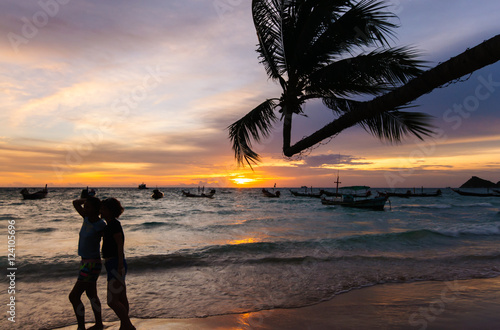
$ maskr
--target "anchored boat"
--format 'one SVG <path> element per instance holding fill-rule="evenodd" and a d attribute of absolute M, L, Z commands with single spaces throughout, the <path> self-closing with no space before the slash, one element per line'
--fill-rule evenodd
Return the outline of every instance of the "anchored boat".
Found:
<path fill-rule="evenodd" d="M 388 196 L 382 196 L 368 199 L 364 199 L 356 200 L 354 196 L 348 195 L 343 195 L 342 197 L 333 200 L 329 200 L 325 198 L 322 199 L 322 205 L 339 205 L 344 207 L 359 208 L 378 210 L 383 210 L 386 203 L 388 199 Z"/>
<path fill-rule="evenodd" d="M 46 197 L 48 193 L 47 186 L 47 184 L 46 184 L 44 189 L 41 190 L 34 193 L 29 193 L 28 189 L 26 188 L 25 188 L 20 191 L 21 195 L 22 193 L 23 199 L 30 200 L 42 199 Z"/>

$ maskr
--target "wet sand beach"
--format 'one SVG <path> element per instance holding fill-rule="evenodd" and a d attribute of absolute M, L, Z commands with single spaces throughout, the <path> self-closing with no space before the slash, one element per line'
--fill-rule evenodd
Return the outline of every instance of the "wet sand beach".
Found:
<path fill-rule="evenodd" d="M 396 284 L 384 284 L 358 289 L 336 296 L 332 299 L 315 305 L 299 308 L 266 310 L 257 312 L 185 319 L 132 319 L 137 329 L 196 329 L 200 330 L 221 329 L 370 329 L 500 329 L 500 277 L 487 279 L 475 279 L 451 281 L 431 281 Z M 106 329 L 119 329 L 119 322 L 105 322 Z M 76 325 L 58 329 L 75 330 Z"/>

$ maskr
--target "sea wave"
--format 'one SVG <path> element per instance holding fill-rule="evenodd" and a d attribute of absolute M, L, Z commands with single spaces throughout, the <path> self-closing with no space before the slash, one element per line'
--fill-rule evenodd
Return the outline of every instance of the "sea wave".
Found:
<path fill-rule="evenodd" d="M 53 228 L 47 227 L 49 228 L 41 228 L 30 230 L 29 231 L 37 233 L 44 233 L 53 232 L 58 230 L 57 228 Z"/>
<path fill-rule="evenodd" d="M 448 204 L 412 204 L 408 205 L 401 205 L 400 207 L 404 209 L 424 208 L 425 209 L 448 209 L 452 208 L 452 205 Z"/>
<path fill-rule="evenodd" d="M 357 258 L 396 258 L 400 260 L 443 258 L 448 257 L 454 258 L 463 257 L 464 251 L 461 247 L 467 242 L 478 237 L 488 240 L 489 248 L 478 251 L 476 257 L 489 256 L 500 235 L 500 223 L 473 224 L 429 229 L 421 229 L 390 233 L 380 233 L 319 239 L 253 242 L 238 244 L 207 245 L 199 248 L 182 249 L 169 254 L 148 254 L 143 256 L 131 255 L 127 257 L 131 269 L 174 268 L 178 267 L 207 266 L 250 263 L 255 264 L 292 264 L 308 262 L 335 262 Z M 27 277 L 37 277 L 41 274 L 63 276 L 72 276 L 77 268 L 78 256 L 63 255 L 47 257 L 39 256 L 23 256 L 19 261 L 20 273 Z M 183 224 L 153 221 L 130 226 L 128 230 L 154 230 L 165 227 L 174 228 L 187 227 Z M 31 230 L 40 233 L 47 233 L 57 230 L 49 227 Z M 428 254 L 420 253 L 425 250 L 436 251 Z M 0 257 L 0 261 L 7 262 L 4 257 Z"/>
<path fill-rule="evenodd" d="M 368 265 L 375 262 L 389 265 L 433 262 L 437 260 L 447 265 L 468 262 L 488 262 L 493 260 L 495 264 L 500 264 L 500 254 L 491 253 L 492 249 L 478 251 L 473 255 L 458 249 L 462 244 L 463 239 L 468 240 L 478 235 L 489 235 L 493 237 L 500 235 L 499 224 L 463 227 L 454 229 L 425 229 L 391 233 L 384 233 L 365 235 L 355 235 L 343 237 L 314 240 L 271 242 L 254 242 L 250 243 L 213 245 L 196 248 L 183 249 L 167 254 L 132 255 L 127 257 L 129 268 L 136 271 L 161 270 L 191 267 L 215 267 L 224 268 L 232 265 L 243 264 L 267 267 L 293 266 L 299 264 L 334 264 L 352 262 Z M 74 276 L 78 268 L 79 260 L 77 256 L 64 255 L 55 257 L 27 256 L 19 260 L 19 274 L 28 281 L 42 278 L 67 277 Z M 183 226 L 171 223 L 149 222 L 134 226 L 143 231 L 145 226 L 153 230 L 163 226 Z M 424 249 L 432 251 L 438 249 L 440 253 L 423 254 Z M 0 263 L 8 262 L 5 257 L 0 257 Z M 54 230 L 49 228 L 41 230 Z"/>
<path fill-rule="evenodd" d="M 494 205 L 488 202 L 485 202 L 481 203 L 471 203 L 457 204 L 453 204 L 454 207 L 468 208 L 483 207 L 493 207 Z"/>
<path fill-rule="evenodd" d="M 146 222 L 139 224 L 130 226 L 130 230 L 134 231 L 149 230 L 153 230 L 161 227 L 176 228 L 180 228 L 189 227 L 189 226 L 181 224 L 170 222 L 163 222 L 149 221 L 151 222 Z"/>
<path fill-rule="evenodd" d="M 17 216 L 12 214 L 5 214 L 0 216 L 0 221 L 12 220 L 16 220 L 21 218 Z"/>
<path fill-rule="evenodd" d="M 181 218 L 186 216 L 187 214 L 186 212 L 182 212 L 176 211 L 178 212 L 167 212 L 155 214 L 154 213 L 154 217 L 163 218 Z"/>
<path fill-rule="evenodd" d="M 235 276 L 241 276 L 240 270 L 244 268 L 254 273 L 266 272 L 273 269 L 277 272 L 294 273 L 299 276 L 302 270 L 316 269 L 316 275 L 321 276 L 325 269 L 338 270 L 343 268 L 352 271 L 356 269 L 368 277 L 374 277 L 383 270 L 385 280 L 392 279 L 448 279 L 459 274 L 465 278 L 469 276 L 500 276 L 500 253 L 484 255 L 467 255 L 451 257 L 420 258 L 410 257 L 359 256 L 361 255 L 345 256 L 250 256 L 238 259 L 228 258 L 219 258 L 198 253 L 175 253 L 163 255 L 151 255 L 127 258 L 128 270 L 136 274 L 151 273 L 163 274 L 170 271 L 192 271 L 197 273 L 205 268 L 209 272 L 235 272 Z M 36 259 L 20 262 L 17 267 L 17 274 L 20 280 L 27 282 L 50 281 L 77 276 L 79 267 L 79 259 L 73 257 L 51 262 L 44 260 Z M 6 257 L 1 256 L 0 262 L 6 262 Z M 103 274 L 107 273 L 104 266 Z M 0 282 L 6 282 L 2 278 Z"/>
<path fill-rule="evenodd" d="M 500 236 L 500 225 L 494 223 L 487 225 L 481 225 L 457 228 L 412 230 L 394 233 L 385 233 L 366 235 L 355 235 L 343 237 L 313 240 L 297 241 L 292 240 L 279 242 L 257 242 L 238 244 L 228 244 L 208 246 L 194 250 L 185 250 L 180 253 L 212 260 L 218 259 L 227 260 L 247 260 L 253 258 L 287 258 L 291 259 L 299 257 L 318 257 L 363 255 L 390 252 L 415 253 L 424 248 L 436 248 L 446 246 L 461 246 L 462 239 L 468 239 L 479 235 Z"/>
<path fill-rule="evenodd" d="M 488 202 L 480 202 L 476 203 L 472 203 L 456 204 L 451 203 L 451 204 L 444 203 L 440 204 L 404 204 L 400 206 L 400 208 L 405 209 L 415 209 L 419 208 L 428 209 L 440 209 L 463 208 L 486 208 L 493 207 L 494 205 Z"/>
<path fill-rule="evenodd" d="M 467 227 L 453 228 L 439 229 L 438 232 L 444 235 L 452 237 L 469 236 L 487 236 L 494 235 L 492 236 L 500 235 L 500 224 L 496 223 L 492 223 L 490 224 L 472 225 Z"/>

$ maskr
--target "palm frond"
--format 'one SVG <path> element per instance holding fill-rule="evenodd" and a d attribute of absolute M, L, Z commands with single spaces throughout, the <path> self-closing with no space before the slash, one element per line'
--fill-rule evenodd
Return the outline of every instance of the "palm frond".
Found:
<path fill-rule="evenodd" d="M 318 70 L 309 76 L 309 80 L 307 89 L 308 93 L 343 96 L 359 94 L 366 94 L 375 95 L 385 92 L 405 83 L 419 75 L 423 72 L 423 62 L 417 59 L 418 54 L 413 48 L 403 47 L 380 50 L 376 50 L 366 54 L 362 54 L 352 58 L 341 60 L 330 64 Z"/>
<path fill-rule="evenodd" d="M 264 66 L 269 77 L 278 81 L 281 76 L 286 70 L 286 62 L 283 45 L 282 32 L 282 21 L 283 1 L 275 0 L 252 0 L 252 13 L 258 39 L 259 43 L 257 50 L 261 62 Z"/>
<path fill-rule="evenodd" d="M 346 99 L 347 98 L 329 97 L 323 97 L 322 100 L 324 105 L 326 106 L 333 111 L 338 114 L 341 114 L 351 112 L 355 110 L 359 104 L 363 103 L 362 102 L 354 100 Z"/>
<path fill-rule="evenodd" d="M 293 26 L 284 31 L 287 40 L 286 44 L 289 49 L 286 54 L 288 54 L 287 59 L 291 66 L 299 65 L 300 67 L 304 66 L 304 61 L 310 57 L 308 51 L 323 34 L 328 31 L 328 27 L 337 19 L 341 13 L 346 11 L 349 7 L 349 1 L 341 0 L 303 0 L 301 1 L 296 1 L 292 12 Z"/>
<path fill-rule="evenodd" d="M 302 32 L 296 43 L 296 52 L 297 62 L 302 64 L 299 68 L 303 70 L 303 74 L 307 74 L 329 63 L 334 59 L 338 59 L 358 52 L 364 47 L 389 46 L 389 39 L 393 38 L 393 29 L 398 26 L 390 21 L 395 15 L 386 11 L 387 5 L 381 0 L 366 0 L 358 2 L 352 1 L 346 1 L 342 3 L 337 1 L 319 0 L 320 5 L 314 7 L 314 11 L 310 13 L 310 18 L 302 28 Z"/>
<path fill-rule="evenodd" d="M 411 112 L 399 111 L 402 109 L 411 107 L 409 106 L 402 106 L 395 109 L 389 110 L 378 115 L 367 118 L 359 118 L 358 124 L 364 128 L 368 132 L 382 140 L 388 141 L 392 143 L 399 142 L 407 135 L 413 135 L 422 140 L 424 136 L 429 136 L 433 134 L 433 125 L 431 124 L 432 116 L 418 112 Z M 333 111 L 340 115 L 348 113 L 353 113 L 360 109 L 363 102 L 343 98 L 331 97 L 323 98 L 324 104 Z"/>
<path fill-rule="evenodd" d="M 372 45 L 375 40 L 379 42 L 383 46 L 388 46 L 389 44 L 387 37 L 391 38 L 394 37 L 393 29 L 397 27 L 397 25 L 389 21 L 397 17 L 392 13 L 386 11 L 389 6 L 386 1 L 374 0 L 362 0 L 353 7 L 346 15 L 343 19 L 350 20 L 354 17 L 363 17 L 366 22 L 362 31 L 364 35 L 357 33 L 356 36 L 357 41 L 361 42 L 365 42 L 365 45 Z"/>
<path fill-rule="evenodd" d="M 250 167 L 260 161 L 260 157 L 256 152 L 252 150 L 252 145 L 251 140 L 260 141 L 261 137 L 265 137 L 269 136 L 273 125 L 277 118 L 274 113 L 276 106 L 275 99 L 268 99 L 239 120 L 232 124 L 228 127 L 229 133 L 229 137 L 232 143 L 232 148 L 235 153 L 235 157 L 239 165 L 245 165 L 245 161 Z"/>
<path fill-rule="evenodd" d="M 396 110 L 382 113 L 369 119 L 364 120 L 359 123 L 365 130 L 380 139 L 393 143 L 401 142 L 404 136 L 413 135 L 423 141 L 424 136 L 431 136 L 433 132 L 432 128 L 435 127 L 431 124 L 432 116 L 419 112 L 407 112 Z"/>

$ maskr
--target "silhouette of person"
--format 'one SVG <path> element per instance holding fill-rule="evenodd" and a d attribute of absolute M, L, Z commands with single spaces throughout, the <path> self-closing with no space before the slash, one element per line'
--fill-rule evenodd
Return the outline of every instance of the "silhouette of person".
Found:
<path fill-rule="evenodd" d="M 123 213 L 124 209 L 119 201 L 114 198 L 108 198 L 101 203 L 101 216 L 106 221 L 107 225 L 104 231 L 103 237 L 102 254 L 105 261 L 105 265 L 107 272 L 107 278 L 108 282 L 107 291 L 107 301 L 108 305 L 116 314 L 120 320 L 121 324 L 120 329 L 126 330 L 135 329 L 129 318 L 129 304 L 126 292 L 126 287 L 125 278 L 127 271 L 127 265 L 124 252 L 124 243 L 125 239 L 122 227 L 118 217 Z"/>
<path fill-rule="evenodd" d="M 77 320 L 79 330 L 85 329 L 85 308 L 80 298 L 84 291 L 90 300 L 95 319 L 95 325 L 88 329 L 97 330 L 103 329 L 101 310 L 101 304 L 97 294 L 97 290 L 96 283 L 102 268 L 102 262 L 100 256 L 100 244 L 102 233 L 106 225 L 104 221 L 99 218 L 100 207 L 101 203 L 99 199 L 95 197 L 86 197 L 88 198 L 78 199 L 73 201 L 73 205 L 77 212 L 83 217 L 83 221 L 79 236 L 78 253 L 81 258 L 79 273 L 77 281 L 69 295 L 69 299 L 72 304 Z"/>

